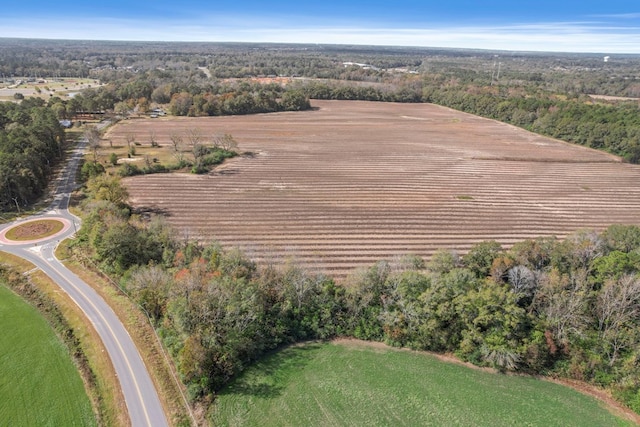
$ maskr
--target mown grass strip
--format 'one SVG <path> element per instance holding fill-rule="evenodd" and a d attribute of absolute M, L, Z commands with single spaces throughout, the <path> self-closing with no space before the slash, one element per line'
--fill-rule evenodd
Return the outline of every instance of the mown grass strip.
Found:
<path fill-rule="evenodd" d="M 380 347 L 328 343 L 289 347 L 271 356 L 252 367 L 220 394 L 212 416 L 213 425 L 308 426 L 341 425 L 358 426 L 406 425 L 511 426 L 518 425 L 537 426 L 620 426 L 633 424 L 615 417 L 596 400 L 566 387 L 532 378 L 501 375 L 441 361 L 427 354 Z"/>
<path fill-rule="evenodd" d="M 71 330 L 79 342 L 81 352 L 86 358 L 89 372 L 84 372 L 85 389 L 92 401 L 95 409 L 99 414 L 100 424 L 105 426 L 128 425 L 128 414 L 112 364 L 96 331 L 90 324 L 78 306 L 50 278 L 40 271 L 35 269 L 33 264 L 21 258 L 4 252 L 0 252 L 0 263 L 11 267 L 14 272 L 29 272 L 29 279 L 37 289 L 53 301 Z"/>
<path fill-rule="evenodd" d="M 34 425 L 95 426 L 96 424 L 92 408 L 81 379 L 64 346 L 44 319 L 36 310 L 3 285 L 0 285 L 0 324 L 3 328 L 3 332 L 0 336 L 0 372 L 2 376 L 0 383 L 0 424 L 20 426 Z"/>

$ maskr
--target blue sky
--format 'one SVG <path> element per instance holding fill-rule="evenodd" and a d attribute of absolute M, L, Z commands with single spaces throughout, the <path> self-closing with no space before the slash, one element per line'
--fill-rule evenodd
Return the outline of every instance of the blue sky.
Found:
<path fill-rule="evenodd" d="M 93 2 L 45 1 L 12 2 L 0 8 L 0 37 L 122 40 L 212 41 L 330 43 L 392 45 L 548 51 L 615 53 L 640 53 L 640 0 L 540 0 L 536 1 L 394 0 L 347 1 L 319 0 L 312 2 L 280 0 L 266 1 L 234 1 L 226 0 L 205 2 L 188 0 L 174 1 L 158 0 L 151 2 L 110 0 Z"/>

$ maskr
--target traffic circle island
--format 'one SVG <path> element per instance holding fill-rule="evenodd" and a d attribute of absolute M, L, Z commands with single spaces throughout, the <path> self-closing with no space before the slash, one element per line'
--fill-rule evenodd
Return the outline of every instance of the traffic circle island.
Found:
<path fill-rule="evenodd" d="M 71 222 L 64 218 L 57 218 L 41 218 L 29 220 L 8 228 L 0 232 L 0 243 L 10 245 L 20 245 L 43 242 L 56 237 L 66 232 L 71 226 Z"/>

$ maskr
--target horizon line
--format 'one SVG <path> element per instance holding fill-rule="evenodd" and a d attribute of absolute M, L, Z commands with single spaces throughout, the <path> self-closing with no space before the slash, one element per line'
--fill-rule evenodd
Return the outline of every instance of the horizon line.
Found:
<path fill-rule="evenodd" d="M 28 37 L 0 35 L 0 40 L 48 41 L 61 42 L 69 41 L 76 42 L 133 43 L 159 43 L 192 44 L 249 45 L 273 45 L 306 46 L 363 47 L 371 47 L 428 50 L 451 51 L 465 51 L 495 53 L 494 52 L 525 54 L 545 54 L 558 55 L 562 54 L 610 56 L 615 55 L 640 57 L 640 52 L 590 51 L 519 49 L 472 47 L 398 44 L 384 44 L 353 42 L 336 43 L 332 42 L 315 42 L 307 41 L 303 42 L 281 41 L 259 41 L 237 40 L 173 40 L 151 39 L 122 39 L 98 38 L 52 37 Z"/>

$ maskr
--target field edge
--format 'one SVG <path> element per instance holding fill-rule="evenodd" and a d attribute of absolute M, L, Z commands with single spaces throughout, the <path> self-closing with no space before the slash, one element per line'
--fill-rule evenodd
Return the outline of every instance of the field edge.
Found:
<path fill-rule="evenodd" d="M 640 426 L 640 415 L 636 413 L 613 398 L 610 393 L 605 390 L 581 381 L 540 375 L 531 375 L 520 373 L 511 372 L 501 373 L 495 369 L 487 367 L 481 367 L 460 359 L 453 354 L 444 353 L 438 353 L 422 350 L 414 350 L 407 348 L 394 347 L 380 342 L 360 340 L 355 338 L 343 338 L 334 339 L 328 342 L 337 345 L 351 346 L 355 347 L 359 346 L 371 348 L 381 348 L 392 350 L 404 351 L 427 355 L 434 357 L 442 362 L 460 365 L 476 370 L 502 375 L 532 378 L 557 384 L 570 388 L 582 394 L 595 398 L 613 415 L 635 423 Z"/>
<path fill-rule="evenodd" d="M 82 333 L 78 333 L 77 322 L 73 322 L 58 302 L 62 295 L 54 295 L 51 290 L 53 284 L 47 276 L 38 276 L 32 264 L 0 251 L 0 264 L 3 269 L 1 286 L 7 289 L 36 311 L 42 317 L 64 349 L 80 378 L 82 382 L 84 391 L 90 403 L 94 421 L 98 425 L 108 424 L 110 410 L 106 399 L 99 385 L 100 379 L 86 351 L 86 343 L 81 338 Z"/>

